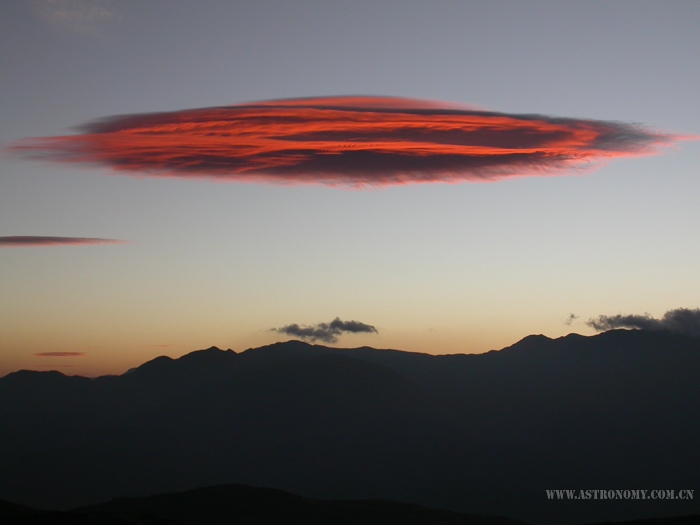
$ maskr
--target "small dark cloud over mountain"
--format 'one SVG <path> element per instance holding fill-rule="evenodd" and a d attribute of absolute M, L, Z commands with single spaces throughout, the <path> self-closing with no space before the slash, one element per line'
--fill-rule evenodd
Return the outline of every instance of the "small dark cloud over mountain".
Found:
<path fill-rule="evenodd" d="M 677 308 L 666 312 L 662 318 L 658 319 L 647 313 L 643 315 L 616 315 L 610 316 L 602 315 L 597 318 L 588 320 L 586 324 L 598 331 L 603 331 L 621 328 L 627 328 L 652 331 L 664 331 L 676 334 L 694 337 L 700 337 L 700 309 Z"/>
<path fill-rule="evenodd" d="M 303 340 L 316 341 L 320 341 L 328 343 L 335 343 L 342 333 L 378 333 L 377 329 L 373 326 L 357 321 L 343 321 L 337 317 L 329 323 L 322 323 L 308 326 L 293 324 L 274 329 L 274 331 L 299 338 Z"/>
<path fill-rule="evenodd" d="M 579 316 L 578 316 L 573 313 L 571 313 L 568 318 L 564 321 L 564 324 L 568 326 L 572 324 L 575 320 L 579 318 Z"/>

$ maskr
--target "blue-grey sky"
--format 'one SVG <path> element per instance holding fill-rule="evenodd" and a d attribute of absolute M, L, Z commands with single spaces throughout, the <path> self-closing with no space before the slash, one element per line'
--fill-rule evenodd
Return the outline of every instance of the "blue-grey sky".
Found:
<path fill-rule="evenodd" d="M 584 321 L 601 314 L 662 314 L 676 307 L 700 307 L 700 141 L 685 141 L 660 151 L 659 155 L 617 159 L 589 171 L 479 183 L 413 185 L 359 189 L 187 180 L 115 173 L 104 167 L 85 167 L 30 160 L 4 153 L 0 159 L 0 236 L 52 236 L 125 240 L 129 243 L 0 248 L 0 375 L 21 368 L 54 368 L 80 374 L 119 373 L 159 354 L 177 355 L 214 344 L 239 350 L 288 338 L 273 328 L 329 322 L 337 317 L 373 325 L 378 331 L 340 335 L 337 345 L 368 345 L 434 353 L 481 352 L 505 346 L 533 332 L 555 337 L 571 332 L 593 333 Z M 104 116 L 169 111 L 296 97 L 370 95 L 435 100 L 497 111 L 639 123 L 662 132 L 700 135 L 700 33 L 700 5 L 697 1 L 535 2 L 121 1 L 39 0 L 0 3 L 0 143 L 6 146 L 24 138 L 71 134 L 75 127 Z M 46 352 L 77 352 L 76 357 L 35 356 Z"/>

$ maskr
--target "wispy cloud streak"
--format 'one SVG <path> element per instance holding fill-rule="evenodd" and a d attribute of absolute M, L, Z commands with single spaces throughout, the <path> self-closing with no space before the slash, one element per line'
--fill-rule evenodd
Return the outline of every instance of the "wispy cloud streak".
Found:
<path fill-rule="evenodd" d="M 2 236 L 0 239 L 0 247 L 27 247 L 50 246 L 75 245 L 113 244 L 120 244 L 130 242 L 128 241 L 114 239 L 92 238 L 66 237 L 44 236 Z"/>
<path fill-rule="evenodd" d="M 661 319 L 653 318 L 650 314 L 638 315 L 616 315 L 610 316 L 602 315 L 595 319 L 590 319 L 586 324 L 598 331 L 603 331 L 620 328 L 627 328 L 654 331 L 665 331 L 677 334 L 686 335 L 694 337 L 700 337 L 700 309 L 692 309 L 681 308 L 667 311 Z"/>
<path fill-rule="evenodd" d="M 162 113 L 116 116 L 86 124 L 74 135 L 27 139 L 9 146 L 12 151 L 28 157 L 67 163 L 106 166 L 118 172 L 140 175 L 203 178 L 238 181 L 353 186 L 500 180 L 507 177 L 564 173 L 617 158 L 652 154 L 678 140 L 693 138 L 654 131 L 639 125 L 608 121 L 564 118 L 530 114 L 509 114 L 408 99 L 373 97 L 339 97 L 283 100 Z"/>
<path fill-rule="evenodd" d="M 300 338 L 304 340 L 317 341 L 317 340 L 329 343 L 333 343 L 337 341 L 339 336 L 344 332 L 351 333 L 378 333 L 377 329 L 373 326 L 357 321 L 343 321 L 337 317 L 329 323 L 320 323 L 316 325 L 306 326 L 301 326 L 297 324 L 292 324 L 272 330 L 284 334 Z"/>
<path fill-rule="evenodd" d="M 575 320 L 579 318 L 579 316 L 578 316 L 573 313 L 571 313 L 567 319 L 564 322 L 565 325 L 570 326 Z"/>
<path fill-rule="evenodd" d="M 108 21 L 121 19 L 121 15 L 118 14 L 111 0 L 31 0 L 31 4 L 36 14 L 54 28 L 64 31 L 92 36 L 100 36 L 103 24 Z"/>
<path fill-rule="evenodd" d="M 39 357 L 81 357 L 86 354 L 82 352 L 39 352 L 32 355 Z"/>

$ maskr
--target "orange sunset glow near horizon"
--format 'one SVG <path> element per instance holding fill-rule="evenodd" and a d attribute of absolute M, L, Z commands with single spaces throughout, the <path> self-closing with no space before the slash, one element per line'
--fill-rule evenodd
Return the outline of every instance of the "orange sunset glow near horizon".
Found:
<path fill-rule="evenodd" d="M 670 312 L 695 312 L 700 306 L 700 107 L 697 103 L 700 3 L 681 0 L 660 3 L 625 1 L 596 4 L 581 2 L 324 2 L 320 1 L 152 2 L 106 0 L 23 0 L 0 5 L 0 377 L 21 369 L 56 370 L 86 376 L 122 373 L 162 354 L 173 358 L 213 346 L 238 352 L 296 338 L 339 347 L 370 347 L 434 354 L 479 353 L 505 348 L 534 333 L 557 339 L 573 332 L 588 336 L 631 319 L 640 326 L 656 326 Z"/>

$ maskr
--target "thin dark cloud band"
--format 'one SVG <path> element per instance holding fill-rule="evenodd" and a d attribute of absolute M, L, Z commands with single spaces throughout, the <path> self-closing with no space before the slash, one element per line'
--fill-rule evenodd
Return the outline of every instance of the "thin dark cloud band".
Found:
<path fill-rule="evenodd" d="M 652 154 L 678 140 L 695 138 L 658 132 L 636 124 L 527 114 L 509 114 L 409 99 L 373 97 L 340 97 L 284 100 L 171 112 L 109 117 L 80 127 L 80 134 L 23 140 L 10 146 L 10 150 L 24 156 L 58 162 L 106 166 L 118 172 L 139 175 L 202 178 L 236 181 L 356 186 L 443 182 L 488 181 L 518 176 L 560 174 L 617 158 Z"/>
<path fill-rule="evenodd" d="M 0 247 L 25 247 L 48 246 L 75 245 L 115 244 L 120 244 L 130 242 L 128 241 L 115 239 L 93 238 L 67 237 L 45 236 L 2 236 L 0 239 Z"/>
<path fill-rule="evenodd" d="M 32 355 L 39 357 L 81 357 L 85 356 L 85 353 L 79 352 L 39 352 Z"/>

